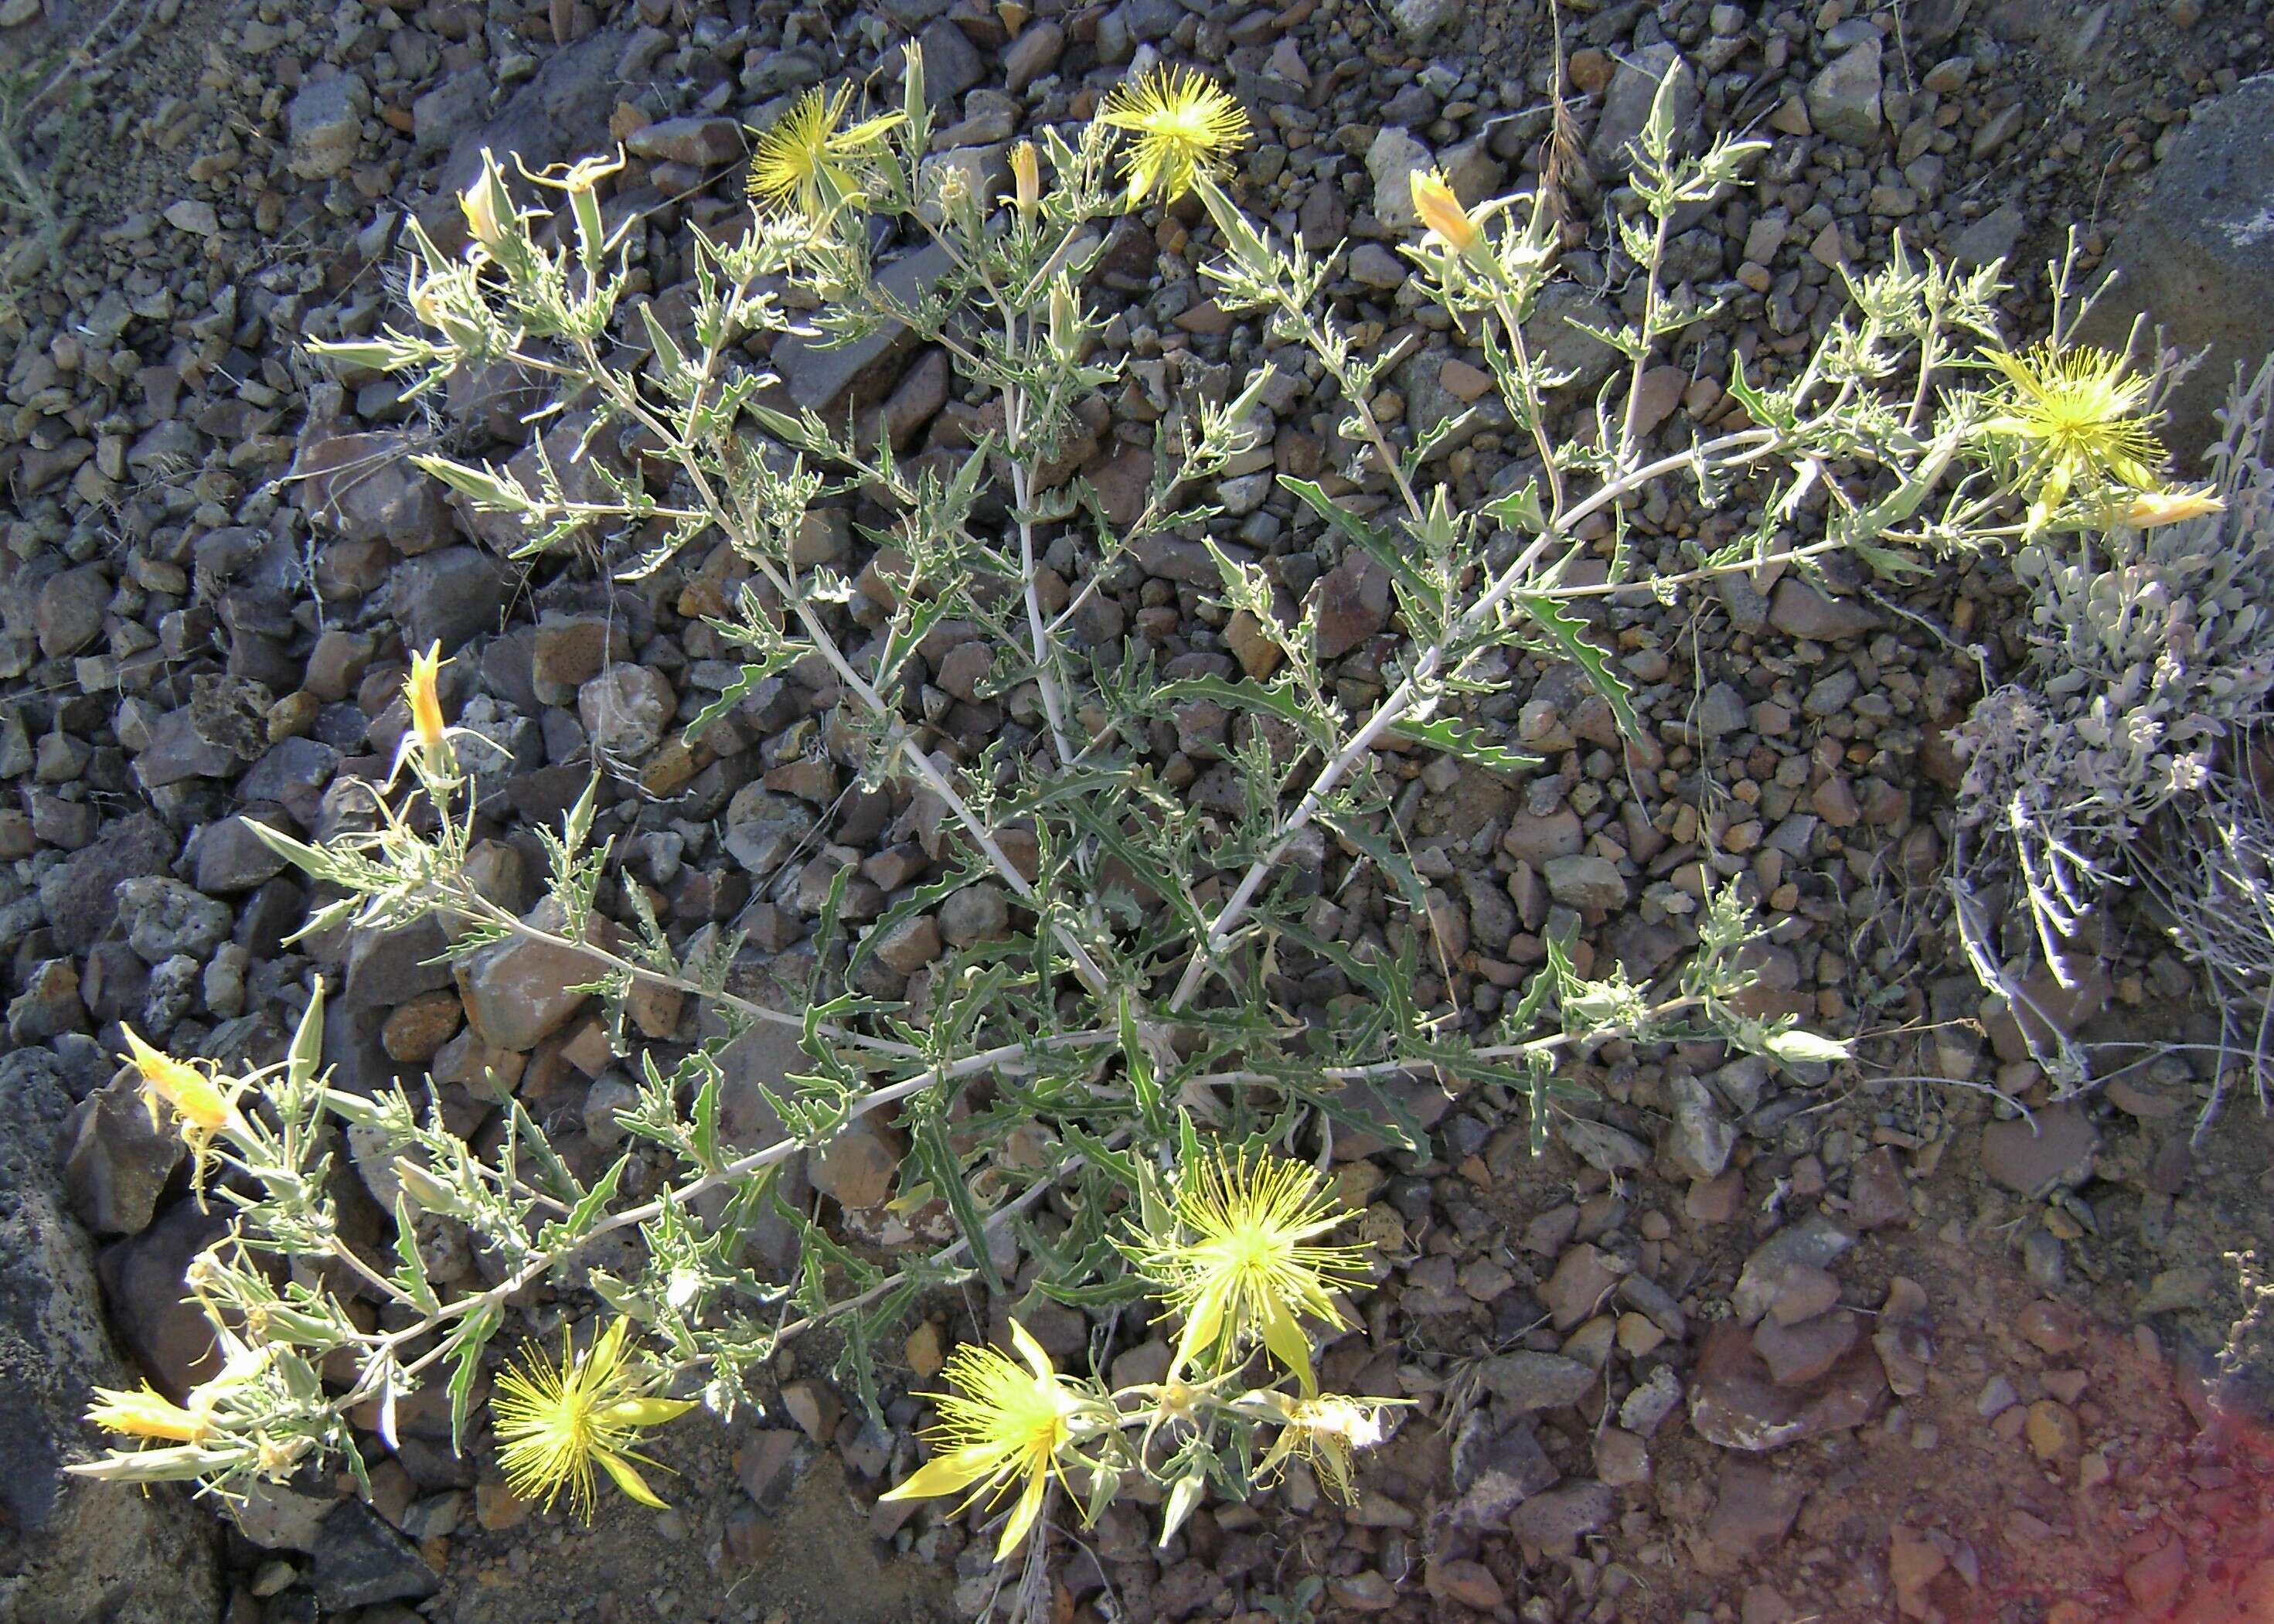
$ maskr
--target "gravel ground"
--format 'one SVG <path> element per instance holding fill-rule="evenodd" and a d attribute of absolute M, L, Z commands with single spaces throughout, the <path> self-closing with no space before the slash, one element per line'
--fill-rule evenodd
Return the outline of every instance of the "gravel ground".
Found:
<path fill-rule="evenodd" d="M 841 799 L 836 765 L 805 755 L 828 700 L 793 680 L 734 717 L 715 748 L 675 741 L 726 652 L 701 621 L 734 579 L 724 551 L 636 584 L 510 568 L 401 455 L 433 446 L 501 460 L 524 449 L 510 387 L 455 389 L 438 408 L 323 372 L 301 342 L 372 331 L 405 222 L 441 223 L 484 145 L 532 166 L 624 142 L 614 207 L 646 218 L 632 239 L 645 290 L 668 307 L 689 265 L 689 228 L 732 223 L 746 124 L 764 126 L 803 86 L 874 71 L 910 36 L 945 106 L 938 143 L 995 163 L 1020 130 L 1085 117 L 1133 60 L 1158 54 L 1224 76 L 1261 132 L 1235 190 L 1276 229 L 1321 250 L 1347 238 L 1337 308 L 1384 345 L 1408 343 L 1378 411 L 1410 431 L 1487 385 L 1388 246 L 1407 231 L 1404 174 L 1418 159 L 1487 192 L 1528 184 L 1547 124 L 1551 20 L 1541 5 L 1346 0 L 1230 11 L 1154 0 L 984 9 L 972 0 L 885 0 L 876 10 L 749 0 L 158 0 L 51 177 L 72 223 L 0 334 L 11 432 L 0 445 L 0 1093 L 33 1106 L 0 1242 L 50 1212 L 32 1266 L 57 1301 L 96 1286 L 118 1350 L 165 1383 L 195 1380 L 207 1338 L 179 1307 L 181 1263 L 212 1235 L 114 1071 L 119 1021 L 181 1052 L 267 1058 L 320 969 L 342 991 L 327 1052 L 350 1081 L 431 1073 L 476 1110 L 468 1085 L 494 1069 L 559 1130 L 573 1161 L 606 1159 L 621 1076 L 576 1001 L 530 996 L 528 977 L 436 971 L 433 942 L 320 938 L 286 951 L 309 898 L 244 829 L 249 817 L 320 831 L 336 783 L 384 773 L 407 648 L 440 639 L 451 712 L 510 753 L 483 828 L 499 883 L 535 901 L 534 827 L 606 763 L 605 831 L 678 935 L 732 921 L 793 961 L 820 896 L 781 858 L 830 816 L 886 891 L 921 882 L 927 861 L 883 795 Z M 1622 750 L 1608 711 L 1564 667 L 1527 665 L 1482 719 L 1548 759 L 1524 783 L 1448 764 L 1418 771 L 1402 805 L 1446 962 L 1425 998 L 1487 1016 L 1542 954 L 1551 910 L 1576 909 L 1596 960 L 1667 967 L 1691 941 L 1685 921 L 1710 878 L 1746 876 L 1773 920 L 1761 1011 L 1874 1034 L 1864 1064 L 1800 1087 L 1717 1045 L 1651 1057 L 1614 1047 L 1573 1068 L 1600 1100 L 1528 1154 L 1505 1101 L 1412 1101 L 1427 1114 L 1426 1158 L 1344 1147 L 1343 1192 L 1366 1210 L 1378 1287 L 1328 1351 L 1329 1386 L 1413 1400 L 1352 1508 L 1325 1500 L 1301 1469 L 1248 1506 L 1206 1508 L 1156 1550 L 1133 1505 L 1060 1545 L 1058 1620 L 1742 1620 L 2254 1617 L 2274 1583 L 2258 1325 L 2270 1128 L 2254 1106 L 2192 1132 L 2216 1067 L 2191 975 L 2150 930 L 2113 921 L 2075 989 L 2042 979 L 2047 1019 L 2128 1068 L 2034 1132 L 1986 1090 L 2043 1106 L 2050 1086 L 1952 949 L 1941 882 L 1955 765 L 1941 734 L 2015 653 L 2013 583 L 1994 559 L 1943 568 L 1901 591 L 1736 580 L 1673 606 L 1622 603 L 1598 616 L 1650 735 Z M 1690 121 L 1773 141 L 1753 184 L 1674 244 L 1676 274 L 1727 305 L 1644 381 L 1669 444 L 1733 410 L 1730 368 L 1776 377 L 1834 318 L 1841 270 L 1879 263 L 1897 230 L 1963 261 L 2037 267 L 2076 228 L 2085 267 L 2189 264 L 2187 233 L 2233 194 L 2189 192 L 2187 135 L 2270 62 L 2266 0 L 1922 0 L 1907 6 L 1571 4 L 1562 21 L 1585 163 L 1570 174 L 1566 314 L 1640 297 L 1608 280 L 1599 219 L 1657 74 L 1680 75 Z M 0 1594 L 24 1620 L 198 1616 L 211 1584 L 231 1620 L 894 1620 L 975 1617 L 993 1588 L 989 1543 L 934 1509 L 873 1505 L 911 1461 L 912 1399 L 953 1342 L 999 1319 L 984 1297 L 944 1298 L 912 1329 L 879 1430 L 828 1386 L 829 1350 L 796 1347 L 762 1417 L 661 1435 L 674 1509 L 612 1504 L 589 1530 L 531 1515 L 502 1489 L 486 1445 L 454 1459 L 445 1417 L 422 1402 L 369 1510 L 313 1485 L 216 1537 L 161 1496 L 154 1511 L 54 1486 L 89 1440 L 69 1394 L 87 1374 L 0 1302 L 15 1573 L 114 1540 L 121 1567 Z M 1207 298 L 1197 210 L 1125 222 L 1111 237 L 1108 332 L 1139 384 L 1099 417 L 1088 472 L 1111 503 L 1141 490 L 1153 421 L 1171 393 L 1256 364 L 1266 342 Z M 1321 592 L 1322 642 L 1361 700 L 1377 692 L 1389 606 L 1266 476 L 1227 482 L 1224 536 L 1291 597 Z M 1174 545 L 1149 551 L 1097 598 L 1086 635 L 1200 670 L 1249 658 Z M 911 450 L 965 443 L 975 412 L 935 356 L 777 355 L 794 398 L 825 408 L 880 402 Z M 2274 344 L 2263 259 L 2202 270 L 2204 293 L 2156 313 L 2196 343 Z M 849 1235 L 880 1234 L 885 1146 L 855 1144 L 809 1175 Z M 1044 1311 L 1037 1333 L 1062 1352 L 1093 1340 L 1117 1369 L 1165 1357 L 1160 1327 Z M 1274 466 L 1314 470 L 1334 423 L 1306 384 L 1275 402 Z M 1438 454 L 1453 490 L 1481 501 L 1515 449 L 1482 416 Z M 975 745 L 1003 721 L 958 692 L 956 647 L 926 646 L 949 747 Z M 89 11 L 0 3 L 0 59 L 28 59 Z M 1677 492 L 1643 514 L 1639 548 L 1731 531 Z M 892 978 L 984 921 L 946 917 L 888 966 Z M 2008 302 L 2017 331 L 2043 327 L 2042 276 L 2021 275 Z M 2274 207 L 2274 168 L 2237 164 L 2247 209 Z M 777 1079 L 791 1057 L 751 1044 L 737 1057 L 745 1082 Z M 1156 768 L 1188 785 L 1208 764 L 1166 739 Z M 847 525 L 827 530 L 850 575 L 863 563 Z"/>

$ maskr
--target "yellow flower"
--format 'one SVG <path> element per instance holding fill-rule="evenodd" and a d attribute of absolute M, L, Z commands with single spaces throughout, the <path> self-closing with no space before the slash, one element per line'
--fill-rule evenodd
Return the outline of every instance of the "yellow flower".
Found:
<path fill-rule="evenodd" d="M 1020 1495 L 999 1538 L 996 1560 L 1004 1560 L 1016 1549 L 1039 1517 L 1047 1485 L 1083 1401 L 1054 1371 L 1045 1352 L 1020 1324 L 1011 1321 L 1013 1341 L 1026 1367 L 991 1346 L 967 1343 L 958 1348 L 944 1372 L 953 1392 L 923 1395 L 938 1404 L 939 1420 L 923 1433 L 933 1456 L 901 1485 L 881 1497 L 890 1501 L 971 1492 L 958 1511 L 983 1498 L 993 1505 L 1019 1484 Z"/>
<path fill-rule="evenodd" d="M 1230 94 L 1210 79 L 1187 68 L 1157 67 L 1141 79 L 1122 84 L 1109 95 L 1098 117 L 1107 126 L 1132 132 L 1135 137 L 1124 169 L 1129 185 L 1127 207 L 1133 209 L 1157 190 L 1163 203 L 1173 202 L 1192 188 L 1200 177 L 1217 171 L 1229 154 L 1249 139 L 1250 127 L 1246 113 Z"/>
<path fill-rule="evenodd" d="M 1032 142 L 1022 140 L 1014 147 L 1010 156 L 1010 165 L 1014 177 L 1014 202 L 1022 219 L 1030 219 L 1038 204 L 1040 192 L 1039 164 L 1036 151 Z"/>
<path fill-rule="evenodd" d="M 1988 398 L 1992 414 L 1983 426 L 1985 434 L 2009 441 L 2031 505 L 2031 524 L 2044 524 L 2079 485 L 2111 484 L 2150 492 L 2160 484 L 2157 470 L 2166 455 L 2144 415 L 2149 381 L 2127 375 L 2124 357 L 2090 346 L 2062 350 L 2043 343 L 2021 355 L 1986 350 L 1984 357 L 2006 380 Z"/>
<path fill-rule="evenodd" d="M 137 1391 L 124 1391 L 99 1387 L 94 1389 L 96 1401 L 87 1410 L 87 1420 L 107 1430 L 146 1440 L 162 1440 L 181 1443 L 201 1442 L 212 1430 L 213 1419 L 209 1405 L 184 1408 L 161 1395 L 146 1384 Z"/>
<path fill-rule="evenodd" d="M 445 662 L 440 656 L 438 640 L 424 655 L 413 654 L 403 692 L 411 717 L 414 739 L 432 768 L 444 763 L 444 753 L 448 748 L 447 733 L 438 691 L 439 670 Z"/>
<path fill-rule="evenodd" d="M 150 1045 L 130 1027 L 121 1024 L 132 1061 L 141 1076 L 154 1127 L 159 1124 L 158 1103 L 162 1101 L 170 1108 L 184 1125 L 185 1138 L 191 1132 L 209 1135 L 240 1121 L 232 1100 L 215 1079 L 192 1063 L 177 1059 Z"/>
<path fill-rule="evenodd" d="M 1299 1321 L 1307 1316 L 1340 1329 L 1346 1325 L 1330 1293 L 1366 1280 L 1365 1248 L 1310 1244 L 1348 1217 L 1313 1169 L 1296 1161 L 1263 1154 L 1228 1158 L 1220 1152 L 1182 1175 L 1162 1233 L 1142 1233 L 1128 1252 L 1141 1272 L 1156 1283 L 1186 1320 L 1174 1367 L 1204 1359 L 1218 1370 L 1239 1359 L 1254 1339 L 1299 1381 L 1306 1395 L 1314 1393 L 1307 1336 Z"/>
<path fill-rule="evenodd" d="M 757 202 L 777 207 L 794 201 L 799 210 L 810 217 L 861 199 L 862 178 L 854 166 L 869 154 L 884 134 L 904 121 L 903 112 L 889 112 L 841 131 L 838 126 L 850 107 L 854 88 L 847 83 L 831 94 L 815 86 L 758 139 L 747 184 L 749 195 Z"/>
<path fill-rule="evenodd" d="M 2224 501 L 2206 489 L 2145 492 L 2135 494 L 2120 515 L 2121 523 L 2136 529 L 2146 529 L 2200 517 L 2224 510 Z"/>
<path fill-rule="evenodd" d="M 161 1101 L 174 1112 L 183 1140 L 192 1158 L 192 1184 L 202 1201 L 202 1179 L 214 1154 L 211 1144 L 217 1132 L 244 1126 L 234 1101 L 243 1085 L 169 1055 L 153 1046 L 122 1023 L 131 1060 L 143 1079 L 145 1099 L 154 1132 L 162 1127 Z"/>
<path fill-rule="evenodd" d="M 1290 1455 L 1299 1455 L 1312 1465 L 1330 1493 L 1347 1503 L 1354 1501 L 1352 1476 L 1353 1451 L 1380 1443 L 1384 1434 L 1379 1415 L 1384 1402 L 1330 1395 L 1316 1398 L 1299 1398 L 1275 1393 L 1265 1395 L 1279 1414 L 1282 1429 L 1260 1464 L 1258 1476 L 1267 1477 Z"/>
<path fill-rule="evenodd" d="M 1409 177 L 1412 201 L 1424 225 L 1457 252 L 1465 255 L 1483 245 L 1483 235 L 1441 172 L 1434 170 L 1413 170 Z"/>
<path fill-rule="evenodd" d="M 625 1342 L 630 1322 L 619 1318 L 582 1357 L 570 1351 L 565 1330 L 563 1360 L 556 1368 L 533 1343 L 524 1347 L 521 1361 L 499 1373 L 492 1404 L 501 1469 L 515 1493 L 547 1509 L 565 1487 L 572 1507 L 589 1524 L 596 1500 L 596 1461 L 627 1495 L 642 1505 L 662 1509 L 664 1503 L 649 1487 L 635 1464 L 659 1465 L 630 1447 L 639 1430 L 674 1419 L 693 1407 L 692 1402 L 642 1396 L 627 1365 Z"/>

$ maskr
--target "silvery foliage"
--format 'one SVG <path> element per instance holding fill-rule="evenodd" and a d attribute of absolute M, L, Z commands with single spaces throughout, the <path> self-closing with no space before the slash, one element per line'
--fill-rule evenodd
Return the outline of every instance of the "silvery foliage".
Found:
<path fill-rule="evenodd" d="M 2274 358 L 2250 382 L 2237 381 L 2208 464 L 2225 510 L 2155 528 L 2050 537 L 2018 549 L 2012 568 L 2029 593 L 2023 668 L 1978 702 L 1953 740 L 1964 763 L 1959 827 L 2014 879 L 2014 905 L 2044 960 L 2061 974 L 2092 914 L 2113 887 L 2142 885 L 2157 901 L 2173 941 L 2223 989 L 2235 978 L 2264 994 L 2274 947 L 2265 891 L 2247 880 L 2262 842 L 2253 737 L 2266 721 L 2274 685 Z M 1962 848 L 1953 868 L 1962 927 L 1986 985 L 2014 997 L 2020 990 L 2000 964 Z M 2063 1039 L 2046 1057 L 2072 1086 L 2090 1074 L 2086 1056 Z"/>

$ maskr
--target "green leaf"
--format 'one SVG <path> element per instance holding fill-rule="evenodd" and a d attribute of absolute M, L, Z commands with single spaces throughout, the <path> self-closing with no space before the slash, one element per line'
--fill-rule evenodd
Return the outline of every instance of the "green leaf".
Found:
<path fill-rule="evenodd" d="M 850 985 L 891 930 L 900 923 L 930 911 L 961 888 L 992 876 L 992 868 L 987 861 L 974 860 L 939 880 L 916 888 L 881 915 L 854 947 L 842 977 Z"/>
<path fill-rule="evenodd" d="M 488 1302 L 463 1319 L 446 1344 L 446 1356 L 455 1365 L 448 1384 L 450 1409 L 452 1446 L 454 1453 L 463 1454 L 464 1426 L 470 1411 L 471 1394 L 483 1350 L 502 1322 L 502 1310 L 497 1303 Z"/>
<path fill-rule="evenodd" d="M 684 353 L 655 312 L 652 300 L 642 300 L 638 307 L 651 345 L 663 363 L 666 378 L 675 378 L 688 372 L 688 363 Z"/>
<path fill-rule="evenodd" d="M 403 1288 L 421 1312 L 431 1315 L 438 1312 L 440 1304 L 433 1290 L 417 1243 L 411 1210 L 406 1196 L 398 1189 L 395 1210 L 395 1232 L 393 1244 L 402 1265 L 392 1278 Z"/>
<path fill-rule="evenodd" d="M 1540 491 L 1539 481 L 1535 476 L 1518 490 L 1510 492 L 1486 504 L 1482 510 L 1484 515 L 1503 528 L 1533 533 L 1543 533 L 1548 526 Z"/>
<path fill-rule="evenodd" d="M 928 1113 L 916 1135 L 917 1151 L 937 1192 L 945 1202 L 960 1231 L 973 1261 L 992 1294 L 1004 1295 L 1006 1287 L 991 1258 L 983 1220 L 964 1178 L 959 1159 L 947 1139 L 945 1129 L 937 1115 Z"/>
<path fill-rule="evenodd" d="M 575 1206 L 561 1222 L 560 1240 L 580 1238 L 590 1231 L 606 1205 L 613 1198 L 631 1158 L 628 1152 L 617 1160 L 602 1177 Z"/>
<path fill-rule="evenodd" d="M 757 661 L 743 663 L 736 678 L 690 720 L 682 737 L 690 741 L 728 713 L 762 682 L 796 662 L 800 651 L 788 647 L 768 651 Z"/>
<path fill-rule="evenodd" d="M 1356 818 L 1334 813 L 1321 813 L 1319 822 L 1369 858 L 1394 881 L 1408 905 L 1418 911 L 1426 907 L 1426 890 L 1406 855 L 1383 837 Z"/>
<path fill-rule="evenodd" d="M 1542 758 L 1510 751 L 1487 739 L 1483 733 L 1447 717 L 1424 721 L 1403 719 L 1394 724 L 1391 731 L 1401 737 L 1431 746 L 1448 754 L 1497 772 L 1514 774 L 1530 771 L 1544 765 Z"/>
<path fill-rule="evenodd" d="M 1621 729 L 1629 738 L 1639 740 L 1645 735 L 1631 703 L 1630 688 L 1611 670 L 1607 653 L 1585 636 L 1586 624 L 1554 598 L 1533 595 L 1517 594 L 1515 600 L 1565 657 L 1578 665 L 1612 710 Z"/>
<path fill-rule="evenodd" d="M 1290 685 L 1268 685 L 1250 680 L 1233 681 L 1214 676 L 1201 675 L 1165 682 L 1153 691 L 1151 699 L 1164 707 L 1197 700 L 1211 701 L 1239 709 L 1259 711 L 1274 716 L 1301 730 L 1307 737 L 1319 738 L 1321 733 L 1320 718 L 1301 703 Z"/>
<path fill-rule="evenodd" d="M 1434 613 L 1442 615 L 1442 598 L 1434 584 L 1412 565 L 1391 536 L 1338 505 L 1316 482 L 1281 475 L 1277 482 L 1307 505 L 1341 535 L 1381 563 L 1406 590 L 1431 606 Z"/>
<path fill-rule="evenodd" d="M 1125 989 L 1118 999 L 1118 1036 L 1133 1100 L 1148 1134 L 1156 1138 L 1164 1135 L 1168 1126 L 1161 1094 L 1150 1058 L 1141 1041 L 1131 994 Z"/>

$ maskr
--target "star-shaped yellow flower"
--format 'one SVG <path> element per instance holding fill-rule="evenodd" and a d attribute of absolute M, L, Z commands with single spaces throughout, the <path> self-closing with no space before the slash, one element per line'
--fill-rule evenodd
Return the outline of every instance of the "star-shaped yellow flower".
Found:
<path fill-rule="evenodd" d="M 1231 152 L 1247 141 L 1251 129 L 1245 111 L 1228 92 L 1205 76 L 1186 68 L 1158 67 L 1138 79 L 1123 84 L 1110 94 L 1098 116 L 1102 123 L 1133 135 L 1123 169 L 1129 186 L 1127 207 L 1133 210 L 1156 192 L 1166 204 L 1190 192 L 1199 176 L 1218 172 Z"/>
<path fill-rule="evenodd" d="M 970 1489 L 965 1506 L 983 1498 L 991 1504 L 1018 1487 L 1019 1496 L 998 1543 L 997 1560 L 1005 1560 L 1016 1549 L 1038 1520 L 1049 1481 L 1072 1434 L 1071 1420 L 1082 1410 L 1082 1399 L 1054 1370 L 1046 1353 L 1020 1322 L 1011 1321 L 1012 1338 L 1024 1365 L 989 1345 L 968 1343 L 958 1348 L 945 1369 L 950 1392 L 924 1395 L 938 1406 L 938 1421 L 923 1434 L 934 1455 L 906 1482 L 881 1498 L 890 1500 L 946 1495 Z"/>

